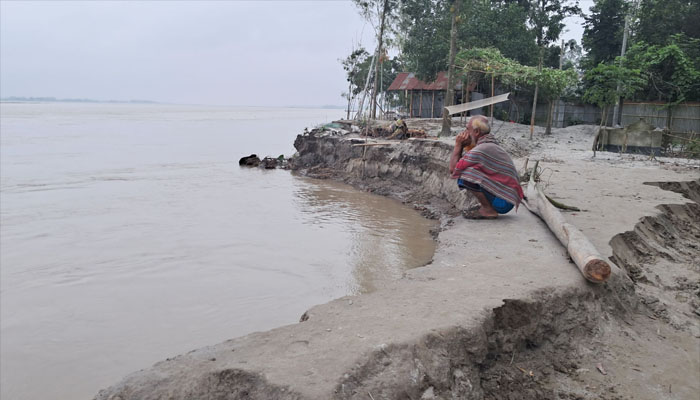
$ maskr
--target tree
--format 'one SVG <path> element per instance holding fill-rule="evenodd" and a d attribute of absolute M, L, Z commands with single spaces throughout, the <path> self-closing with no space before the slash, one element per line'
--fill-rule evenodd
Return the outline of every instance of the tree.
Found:
<path fill-rule="evenodd" d="M 620 55 L 623 38 L 623 33 L 625 22 L 625 17 L 629 7 L 626 1 L 622 0 L 596 0 L 594 5 L 590 8 L 591 13 L 583 16 L 585 20 L 584 27 L 584 32 L 582 38 L 582 45 L 587 53 L 583 63 L 587 69 L 593 68 L 601 62 L 610 62 Z"/>
<path fill-rule="evenodd" d="M 350 113 L 352 101 L 357 94 L 361 91 L 360 86 L 360 82 L 363 82 L 366 77 L 367 70 L 363 71 L 362 65 L 366 63 L 369 55 L 363 47 L 353 51 L 348 57 L 343 60 L 339 60 L 347 74 L 347 80 L 349 85 L 347 94 L 346 95 L 348 100 L 347 119 L 350 119 Z"/>
<path fill-rule="evenodd" d="M 451 15 L 450 47 L 448 65 L 448 82 L 446 90 L 445 102 L 444 106 L 451 106 L 454 100 L 455 72 L 455 59 L 457 46 L 456 42 L 457 36 L 457 24 L 460 6 L 462 0 L 454 0 L 453 4 L 450 11 Z M 451 134 L 451 119 L 446 108 L 443 108 L 442 113 L 442 127 L 440 135 L 445 136 Z"/>
<path fill-rule="evenodd" d="M 627 55 L 628 64 L 632 67 L 643 71 L 647 82 L 638 92 L 639 98 L 646 100 L 658 100 L 666 102 L 671 106 L 690 100 L 700 101 L 700 72 L 697 58 L 692 59 L 685 51 L 697 51 L 700 47 L 700 39 L 692 39 L 682 35 L 675 35 L 670 38 L 670 45 L 651 45 L 644 42 L 638 42 L 630 49 Z"/>
<path fill-rule="evenodd" d="M 561 69 L 579 69 L 581 61 L 582 55 L 582 47 L 573 39 L 568 40 L 570 41 L 564 43 L 562 58 L 562 62 Z"/>
<path fill-rule="evenodd" d="M 641 72 L 637 69 L 630 69 L 615 63 L 602 63 L 585 73 L 584 78 L 587 88 L 583 97 L 584 101 L 597 105 L 602 109 L 601 114 L 601 121 L 599 129 L 595 139 L 593 149 L 595 154 L 597 143 L 601 128 L 606 124 L 608 112 L 611 106 L 617 103 L 619 97 L 629 97 L 643 85 L 644 81 L 641 77 Z"/>
<path fill-rule="evenodd" d="M 525 65 L 534 65 L 538 62 L 534 30 L 528 27 L 528 13 L 524 5 L 528 3 L 524 1 L 471 1 L 461 15 L 465 20 L 459 27 L 459 42 L 461 48 L 484 48 L 491 47 L 496 48 L 506 57 Z"/>
<path fill-rule="evenodd" d="M 419 0 L 405 0 L 401 12 L 402 17 L 399 28 L 402 32 L 400 45 L 401 49 L 401 57 L 407 71 L 414 72 L 419 79 L 428 82 L 434 80 L 438 72 L 443 71 L 447 68 L 449 52 L 449 37 L 451 25 L 451 17 L 449 13 L 449 3 L 445 1 Z"/>
<path fill-rule="evenodd" d="M 503 55 L 526 65 L 533 65 L 538 61 L 534 32 L 527 26 L 528 16 L 526 9 L 519 3 L 528 3 L 521 1 L 495 1 L 462 1 L 456 18 L 457 26 L 457 35 L 456 39 L 457 49 L 494 47 L 499 49 Z M 399 26 L 401 41 L 401 57 L 406 69 L 415 73 L 421 79 L 428 82 L 433 80 L 439 71 L 445 71 L 449 63 L 449 42 L 451 27 L 451 0 L 403 0 L 401 12 L 402 18 Z"/>
<path fill-rule="evenodd" d="M 577 0 L 572 4 L 566 0 L 530 0 L 527 9 L 529 21 L 533 28 L 536 39 L 536 43 L 539 49 L 539 60 L 538 67 L 541 69 L 543 65 L 544 54 L 546 46 L 557 41 L 565 25 L 562 21 L 567 17 L 581 13 Z M 535 87 L 531 120 L 530 135 L 531 140 L 533 135 L 539 86 L 537 83 Z"/>
<path fill-rule="evenodd" d="M 387 30 L 387 23 L 391 24 L 398 8 L 398 0 L 353 0 L 360 10 L 362 15 L 375 26 L 375 31 L 377 27 L 374 23 L 378 20 L 377 46 L 375 56 L 377 59 L 383 54 L 382 48 L 385 43 L 385 32 Z M 381 63 L 378 59 L 375 66 L 371 107 L 370 118 L 376 119 L 379 68 Z"/>
<path fill-rule="evenodd" d="M 639 7 L 638 16 L 635 32 L 635 41 L 643 41 L 651 45 L 664 45 L 668 44 L 671 37 L 677 34 L 683 34 L 687 37 L 693 39 L 700 39 L 700 1 L 696 0 L 642 0 Z"/>
<path fill-rule="evenodd" d="M 339 60 L 346 72 L 346 78 L 348 82 L 348 93 L 345 95 L 348 100 L 348 110 L 353 99 L 364 90 L 366 80 L 372 66 L 370 54 L 363 48 L 356 49 L 345 59 Z M 382 82 L 389 83 L 395 79 L 401 67 L 397 59 L 385 59 L 380 65 L 380 70 L 379 75 Z M 382 87 L 378 92 L 386 96 L 387 92 L 388 84 Z M 348 111 L 348 119 L 350 117 Z"/>

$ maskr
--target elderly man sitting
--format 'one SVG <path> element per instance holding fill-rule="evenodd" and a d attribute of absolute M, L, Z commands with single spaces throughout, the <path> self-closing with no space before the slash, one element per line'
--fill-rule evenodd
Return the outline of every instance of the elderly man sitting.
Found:
<path fill-rule="evenodd" d="M 490 135 L 490 128 L 487 118 L 483 116 L 473 116 L 469 121 L 465 130 L 456 137 L 454 149 L 450 161 L 449 167 L 452 178 L 456 178 L 460 189 L 465 189 L 469 191 L 476 197 L 480 204 L 479 209 L 464 211 L 464 217 L 472 219 L 494 219 L 500 214 L 508 213 L 513 207 L 518 207 L 524 196 L 523 191 L 519 184 L 517 171 L 510 156 Z M 470 145 L 475 146 L 463 154 L 464 148 Z"/>

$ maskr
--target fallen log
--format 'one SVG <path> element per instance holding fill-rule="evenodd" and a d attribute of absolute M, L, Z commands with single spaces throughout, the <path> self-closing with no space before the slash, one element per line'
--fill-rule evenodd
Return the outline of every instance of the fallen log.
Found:
<path fill-rule="evenodd" d="M 602 257 L 584 234 L 577 228 L 565 220 L 563 216 L 549 201 L 541 188 L 535 182 L 533 173 L 530 177 L 527 189 L 527 200 L 525 204 L 528 210 L 532 212 L 543 220 L 558 239 L 567 249 L 568 253 L 583 275 L 589 282 L 600 283 L 605 282 L 611 274 L 611 267 Z"/>

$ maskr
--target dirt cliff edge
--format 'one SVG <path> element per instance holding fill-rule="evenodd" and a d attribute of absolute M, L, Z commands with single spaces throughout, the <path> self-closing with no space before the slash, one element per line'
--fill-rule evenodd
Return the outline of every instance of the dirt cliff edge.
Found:
<path fill-rule="evenodd" d="M 699 389 L 693 381 L 699 365 L 692 348 L 698 342 L 692 331 L 698 320 L 681 310 L 677 328 L 651 314 L 646 299 L 639 296 L 639 284 L 627 275 L 643 262 L 634 257 L 638 252 L 617 250 L 632 243 L 615 236 L 633 228 L 643 216 L 658 217 L 657 204 L 683 203 L 679 194 L 641 183 L 645 181 L 688 181 L 697 175 L 695 170 L 679 172 L 660 168 L 639 171 L 629 168 L 615 172 L 626 180 L 623 186 L 605 174 L 620 166 L 580 159 L 553 161 L 557 174 L 548 190 L 562 199 L 572 199 L 592 211 L 566 216 L 592 239 L 601 252 L 622 264 L 608 283 L 596 286 L 585 281 L 545 224 L 522 208 L 495 221 L 468 221 L 455 216 L 472 202 L 448 176 L 446 163 L 452 148 L 448 141 L 426 139 L 402 141 L 387 145 L 361 146 L 363 139 L 354 136 L 300 135 L 295 143 L 298 153 L 292 164 L 298 173 L 344 181 L 361 189 L 392 196 L 415 207 L 428 217 L 442 219 L 437 251 L 431 264 L 410 271 L 401 279 L 374 293 L 341 298 L 309 309 L 300 323 L 229 340 L 157 363 L 153 367 L 135 373 L 97 395 L 95 399 L 457 399 L 500 399 L 657 398 L 662 391 L 666 398 L 688 398 Z M 658 358 L 656 351 L 678 354 L 656 362 L 653 367 L 686 369 L 672 377 L 641 364 Z M 615 214 L 619 202 L 626 205 L 625 216 L 618 219 L 599 214 Z M 676 253 L 698 255 L 692 240 Z M 686 281 L 697 282 L 698 269 L 688 271 Z M 642 356 L 627 357 L 626 352 L 634 349 Z M 631 191 L 642 200 L 631 203 Z M 600 192 L 611 193 L 607 203 Z M 578 194 L 577 187 L 594 193 Z M 644 384 L 631 384 L 637 379 L 645 379 Z M 587 187 L 592 180 L 604 181 Z"/>

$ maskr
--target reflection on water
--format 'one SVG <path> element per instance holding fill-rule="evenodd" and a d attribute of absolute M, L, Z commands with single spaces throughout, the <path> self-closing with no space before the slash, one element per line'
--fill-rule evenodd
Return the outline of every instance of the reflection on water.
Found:
<path fill-rule="evenodd" d="M 293 138 L 306 127 L 335 117 L 327 110 L 281 109 L 271 114 L 263 109 L 147 105 L 1 104 L 0 149 L 0 397 L 10 399 L 86 399 L 123 376 L 165 358 L 226 339 L 295 322 L 310 307 L 347 294 L 371 291 L 398 277 L 405 269 L 427 263 L 435 248 L 428 232 L 432 225 L 410 209 L 389 199 L 360 192 L 339 184 L 296 177 L 288 172 L 240 168 L 236 162 L 241 156 L 256 153 L 263 155 L 291 154 Z"/>
<path fill-rule="evenodd" d="M 307 217 L 305 222 L 311 224 L 340 224 L 351 239 L 347 254 L 350 270 L 354 279 L 348 280 L 347 293 L 353 294 L 370 292 L 400 277 L 406 269 L 424 265 L 429 262 L 434 252 L 435 244 L 428 236 L 432 223 L 406 210 L 405 206 L 382 197 L 367 194 L 346 186 L 322 181 L 314 181 L 314 185 L 305 186 L 295 193 L 299 200 L 301 214 Z"/>

